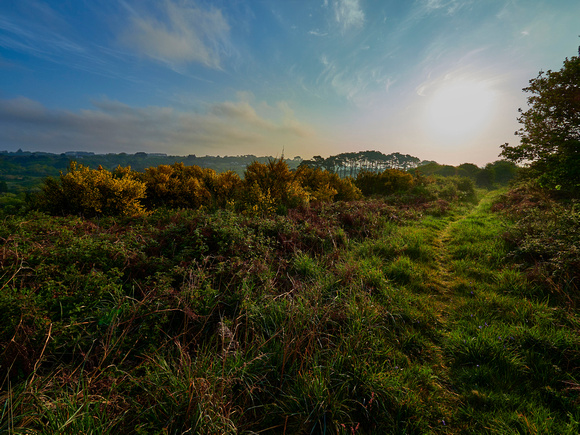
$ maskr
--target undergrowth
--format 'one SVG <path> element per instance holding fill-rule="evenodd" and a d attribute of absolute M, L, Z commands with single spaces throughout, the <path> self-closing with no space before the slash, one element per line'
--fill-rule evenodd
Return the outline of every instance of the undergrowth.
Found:
<path fill-rule="evenodd" d="M 158 210 L 153 215 L 136 218 L 108 218 L 50 217 L 41 213 L 5 218 L 1 230 L 0 326 L 1 403 L 0 430 L 12 433 L 278 433 L 295 434 L 416 433 L 578 433 L 580 426 L 578 317 L 567 298 L 556 298 L 550 281 L 538 280 L 525 266 L 518 229 L 490 194 L 478 205 L 437 200 L 424 202 L 371 200 L 312 205 L 288 210 L 287 215 L 259 217 L 226 211 Z"/>

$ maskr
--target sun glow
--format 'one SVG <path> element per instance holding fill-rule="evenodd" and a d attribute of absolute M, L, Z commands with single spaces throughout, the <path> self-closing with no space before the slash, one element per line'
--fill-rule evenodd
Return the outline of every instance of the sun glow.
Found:
<path fill-rule="evenodd" d="M 486 83 L 480 82 L 457 81 L 455 82 L 442 84 L 428 100 L 425 112 L 425 120 L 428 133 L 445 140 L 462 140 L 478 133 L 488 125 L 493 111 L 496 98 L 495 93 Z"/>

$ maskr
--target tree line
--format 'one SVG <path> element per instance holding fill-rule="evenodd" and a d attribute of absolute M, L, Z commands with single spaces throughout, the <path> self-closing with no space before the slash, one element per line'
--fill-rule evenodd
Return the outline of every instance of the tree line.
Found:
<path fill-rule="evenodd" d="M 336 173 L 343 177 L 349 176 L 354 178 L 360 171 L 381 172 L 387 169 L 399 169 L 405 171 L 432 162 L 428 161 L 422 161 L 418 158 L 407 154 L 403 154 L 396 152 L 387 155 L 378 151 L 347 152 L 325 158 L 319 156 L 315 156 L 311 159 L 302 161 L 301 165 L 311 167 L 322 168 L 330 172 Z"/>

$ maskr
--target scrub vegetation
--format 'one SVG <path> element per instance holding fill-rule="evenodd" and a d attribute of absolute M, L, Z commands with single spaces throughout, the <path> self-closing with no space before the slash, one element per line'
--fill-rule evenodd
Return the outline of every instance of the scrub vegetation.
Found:
<path fill-rule="evenodd" d="M 27 215 L 6 215 L 0 227 L 0 303 L 1 431 L 11 433 L 210 433 L 341 433 L 538 433 L 577 434 L 580 430 L 580 346 L 578 306 L 578 212 L 574 201 L 560 202 L 530 183 L 508 191 L 475 190 L 473 181 L 456 177 L 426 177 L 388 170 L 342 179 L 317 167 L 290 171 L 282 160 L 251 165 L 244 178 L 177 164 L 137 172 L 124 168 L 111 172 L 72 165 L 67 173 L 49 181 Z"/>

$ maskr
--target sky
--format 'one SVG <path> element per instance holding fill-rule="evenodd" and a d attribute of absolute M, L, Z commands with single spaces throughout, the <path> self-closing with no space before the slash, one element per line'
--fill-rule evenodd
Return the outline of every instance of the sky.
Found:
<path fill-rule="evenodd" d="M 501 143 L 517 144 L 518 108 L 526 108 L 527 94 L 521 90 L 541 71 L 561 69 L 564 58 L 578 55 L 580 27 L 580 0 L 81 0 L 0 0 L 0 150 L 113 153 L 158 152 L 173 155 L 247 155 L 310 158 L 315 155 L 326 157 L 344 152 L 370 150 L 402 153 L 445 164 L 475 163 L 480 166 L 498 160 Z"/>

